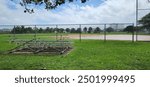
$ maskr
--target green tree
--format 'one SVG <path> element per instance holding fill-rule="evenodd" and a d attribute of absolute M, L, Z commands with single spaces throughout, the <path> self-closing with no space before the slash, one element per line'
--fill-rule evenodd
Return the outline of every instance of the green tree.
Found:
<path fill-rule="evenodd" d="M 64 28 L 57 29 L 60 30 L 57 32 L 62 33 L 64 32 Z"/>
<path fill-rule="evenodd" d="M 75 28 L 71 28 L 71 31 L 69 32 L 74 33 L 76 32 Z"/>
<path fill-rule="evenodd" d="M 24 26 L 16 26 L 12 29 L 11 33 L 21 34 L 22 33 L 26 33 L 25 28 Z"/>
<path fill-rule="evenodd" d="M 83 29 L 84 33 L 87 33 L 87 27 L 84 27 Z"/>
<path fill-rule="evenodd" d="M 81 28 L 77 28 L 76 33 L 80 33 L 81 32 Z"/>
<path fill-rule="evenodd" d="M 70 33 L 70 29 L 68 28 L 66 28 L 66 32 L 69 33 Z"/>
<path fill-rule="evenodd" d="M 52 33 L 56 32 L 55 31 L 55 28 L 50 28 L 49 32 Z"/>
<path fill-rule="evenodd" d="M 16 26 L 15 25 L 11 31 L 11 33 L 15 33 Z"/>
<path fill-rule="evenodd" d="M 134 26 L 128 26 L 122 31 L 130 33 L 134 31 Z"/>
<path fill-rule="evenodd" d="M 107 27 L 109 28 L 106 28 L 106 32 L 110 32 L 109 33 L 114 31 L 115 30 L 111 27 Z"/>
<path fill-rule="evenodd" d="M 100 33 L 102 30 L 98 27 L 96 27 L 94 31 L 94 33 Z"/>
<path fill-rule="evenodd" d="M 32 27 L 27 27 L 26 29 L 26 33 L 33 33 L 33 31 Z"/>
<path fill-rule="evenodd" d="M 20 33 L 27 33 L 27 31 L 25 27 L 25 26 L 22 25 L 20 28 Z"/>
<path fill-rule="evenodd" d="M 20 5 L 24 7 L 25 7 L 24 13 L 25 12 L 34 13 L 34 9 L 30 9 L 29 7 L 31 7 L 27 5 L 33 4 L 34 5 L 39 5 L 37 6 L 41 5 L 44 5 L 45 7 L 45 9 L 49 10 L 50 9 L 54 9 L 59 6 L 65 3 L 66 2 L 72 2 L 76 0 L 20 0 Z M 82 4 L 83 3 L 84 3 L 88 0 L 80 0 Z M 16 0 L 12 0 L 10 1 L 14 1 Z"/>
<path fill-rule="evenodd" d="M 92 33 L 93 29 L 94 28 L 90 27 L 88 29 L 88 33 Z"/>
<path fill-rule="evenodd" d="M 46 33 L 50 33 L 50 28 L 48 27 L 46 27 L 45 31 Z"/>
<path fill-rule="evenodd" d="M 150 34 L 150 13 L 149 13 L 143 17 L 142 18 L 140 21 L 139 19 L 139 23 L 143 25 L 142 26 L 141 28 L 143 29 L 147 29 L 149 32 Z"/>
<path fill-rule="evenodd" d="M 44 31 L 41 27 L 39 30 L 38 28 L 38 33 L 43 33 Z"/>

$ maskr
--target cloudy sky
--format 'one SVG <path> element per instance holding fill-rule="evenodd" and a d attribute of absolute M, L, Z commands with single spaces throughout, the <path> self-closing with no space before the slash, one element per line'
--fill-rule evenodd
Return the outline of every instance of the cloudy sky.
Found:
<path fill-rule="evenodd" d="M 61 6 L 60 6 L 54 10 L 50 10 L 48 11 L 43 8 L 41 7 L 43 6 L 33 6 L 35 13 L 31 14 L 27 13 L 24 13 L 24 7 L 20 6 L 17 2 L 15 3 L 10 0 L 1 0 L 0 7 L 0 24 L 10 25 L 11 24 L 69 24 L 76 24 L 83 23 L 81 24 L 90 23 L 129 23 L 127 22 L 131 23 L 135 22 L 135 1 L 137 0 L 90 0 L 84 4 L 79 3 L 79 0 L 77 2 L 71 3 L 67 3 Z M 139 0 L 139 7 L 142 8 L 150 8 L 150 2 L 149 5 L 147 0 Z M 150 11 L 140 11 L 139 13 L 140 17 L 148 13 Z"/>

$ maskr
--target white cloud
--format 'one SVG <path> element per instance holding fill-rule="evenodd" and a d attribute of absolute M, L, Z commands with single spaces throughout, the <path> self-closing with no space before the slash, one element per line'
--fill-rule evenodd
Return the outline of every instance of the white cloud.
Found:
<path fill-rule="evenodd" d="M 129 23 L 135 22 L 135 1 L 137 0 L 108 0 L 96 7 L 90 6 L 88 5 L 84 6 L 80 6 L 82 7 L 72 4 L 67 5 L 69 6 L 62 7 L 62 8 L 59 12 L 55 12 L 44 10 L 46 9 L 40 10 L 35 9 L 35 13 L 33 14 L 24 13 L 24 8 L 18 5 L 16 7 L 18 8 L 14 10 L 12 10 L 6 6 L 6 0 L 2 0 L 0 4 L 0 24 L 48 24 L 67 23 L 73 23 L 71 24 L 78 23 L 76 24 L 83 23 L 112 23 L 127 22 L 131 22 Z M 150 7 L 147 3 L 146 0 L 141 0 L 139 5 L 140 5 L 141 8 L 145 8 Z M 148 12 L 143 11 L 140 15 L 144 15 Z M 57 8 L 61 8 L 61 5 L 60 7 Z"/>

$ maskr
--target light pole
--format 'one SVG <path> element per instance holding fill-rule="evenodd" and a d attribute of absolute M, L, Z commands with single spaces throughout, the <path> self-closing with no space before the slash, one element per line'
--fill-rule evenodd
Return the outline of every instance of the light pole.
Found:
<path fill-rule="evenodd" d="M 138 0 L 136 0 L 136 24 L 135 22 L 136 28 L 136 41 L 138 41 Z"/>

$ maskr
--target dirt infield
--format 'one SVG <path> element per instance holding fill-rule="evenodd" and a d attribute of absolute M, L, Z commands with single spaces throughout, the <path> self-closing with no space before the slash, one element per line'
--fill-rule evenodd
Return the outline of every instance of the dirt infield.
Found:
<path fill-rule="evenodd" d="M 132 40 L 132 35 L 107 35 L 106 38 L 108 40 Z M 82 34 L 81 37 L 81 39 L 92 39 L 99 40 L 97 39 L 101 40 L 104 40 L 104 35 L 92 34 Z M 150 41 L 150 35 L 138 35 L 138 40 L 141 41 Z M 78 34 L 70 34 L 67 36 L 71 39 L 80 39 L 80 35 Z M 134 36 L 134 41 L 136 37 L 137 36 Z"/>

